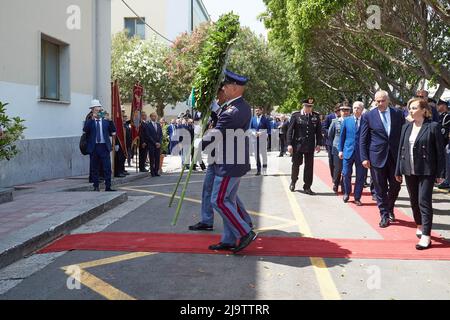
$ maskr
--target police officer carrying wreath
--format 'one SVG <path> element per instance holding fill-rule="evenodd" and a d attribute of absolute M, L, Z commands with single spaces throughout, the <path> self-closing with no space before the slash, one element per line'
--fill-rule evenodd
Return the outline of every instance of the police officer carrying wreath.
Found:
<path fill-rule="evenodd" d="M 322 139 L 320 115 L 316 112 L 313 112 L 314 98 L 310 98 L 303 101 L 303 109 L 292 114 L 287 134 L 288 151 L 292 156 L 292 166 L 290 191 L 295 192 L 295 185 L 298 179 L 299 171 L 304 159 L 305 163 L 304 172 L 304 183 L 303 188 L 306 194 L 315 195 L 311 188 L 313 180 L 314 151 L 320 152 L 320 147 L 322 144 Z"/>

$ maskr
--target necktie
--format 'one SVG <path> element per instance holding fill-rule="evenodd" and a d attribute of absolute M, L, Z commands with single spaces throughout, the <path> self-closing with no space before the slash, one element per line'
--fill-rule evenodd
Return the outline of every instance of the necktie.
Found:
<path fill-rule="evenodd" d="M 100 124 L 100 120 L 96 120 L 96 142 L 99 143 L 101 142 Z"/>
<path fill-rule="evenodd" d="M 386 112 L 388 111 L 385 111 L 381 112 L 382 116 L 383 124 L 387 134 L 389 135 L 388 122 L 387 123 Z"/>
<path fill-rule="evenodd" d="M 157 127 L 156 123 L 153 123 L 153 124 L 155 131 L 156 133 L 157 131 Z"/>

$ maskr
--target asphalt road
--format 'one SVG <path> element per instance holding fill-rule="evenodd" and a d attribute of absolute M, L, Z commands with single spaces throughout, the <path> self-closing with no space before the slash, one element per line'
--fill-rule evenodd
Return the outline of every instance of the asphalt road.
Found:
<path fill-rule="evenodd" d="M 71 299 L 75 300 L 118 299 L 185 299 L 192 300 L 215 299 L 237 300 L 242 299 L 274 299 L 278 300 L 307 299 L 450 299 L 450 261 L 420 260 L 420 251 L 417 260 L 367 259 L 342 259 L 299 257 L 270 257 L 173 253 L 146 253 L 83 251 L 34 255 L 0 271 L 0 299 Z M 269 158 L 269 176 L 257 177 L 253 171 L 242 179 L 239 194 L 248 209 L 261 236 L 270 235 L 293 237 L 303 236 L 332 239 L 383 239 L 383 234 L 349 204 L 333 193 L 322 167 L 316 166 L 313 188 L 319 195 L 311 197 L 300 192 L 290 193 L 288 189 L 290 166 L 290 157 L 278 158 L 272 153 Z M 130 200 L 72 233 L 113 232 L 142 232 L 189 233 L 186 226 L 199 222 L 201 192 L 203 173 L 194 173 L 179 221 L 175 227 L 171 225 L 174 209 L 168 208 L 168 198 L 178 177 L 176 173 L 156 178 L 143 179 L 119 188 L 128 192 Z M 435 193 L 435 231 L 450 240 L 450 195 Z M 406 188 L 403 186 L 397 206 L 404 213 L 411 216 Z M 221 217 L 216 216 L 214 234 L 222 231 Z M 65 273 L 80 275 L 81 286 Z M 321 153 L 317 157 L 324 165 L 327 161 L 326 154 Z M 385 249 L 395 251 L 395 244 Z M 297 187 L 301 189 L 302 175 Z M 374 206 L 367 203 L 367 209 Z"/>

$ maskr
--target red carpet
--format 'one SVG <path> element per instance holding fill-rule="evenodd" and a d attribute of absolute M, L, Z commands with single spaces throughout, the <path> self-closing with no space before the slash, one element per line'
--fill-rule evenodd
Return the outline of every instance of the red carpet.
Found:
<path fill-rule="evenodd" d="M 450 260 L 450 244 L 438 239 L 434 239 L 432 248 L 424 251 L 418 251 L 414 248 L 418 240 L 370 240 L 348 239 L 327 239 L 284 237 L 261 237 L 240 253 L 244 255 L 261 256 L 319 257 L 326 258 L 357 258 L 380 259 L 419 260 Z M 220 237 L 216 235 L 192 234 L 132 233 L 98 233 L 94 234 L 69 235 L 58 240 L 38 253 L 45 253 L 76 250 L 100 251 L 139 252 L 182 253 L 205 254 L 230 254 L 230 252 L 213 252 L 207 249 L 210 244 L 219 242 Z"/>
<path fill-rule="evenodd" d="M 380 217 L 380 213 L 375 201 L 373 201 L 369 189 L 365 188 L 363 191 L 363 195 L 361 201 L 364 205 L 360 207 L 353 204 L 353 195 L 351 195 L 350 200 L 347 204 L 355 211 L 375 230 L 386 240 L 405 240 L 418 241 L 415 234 L 416 230 L 416 225 L 413 219 L 398 209 L 394 207 L 394 213 L 396 217 L 396 221 L 386 228 L 379 228 Z M 323 161 L 317 158 L 316 157 L 314 165 L 314 171 L 315 177 L 318 177 L 324 183 L 330 187 L 330 191 L 333 192 L 332 190 L 333 184 L 332 184 L 328 165 Z M 432 236 L 440 238 L 439 234 L 432 232 Z M 338 197 L 342 199 L 341 193 Z"/>

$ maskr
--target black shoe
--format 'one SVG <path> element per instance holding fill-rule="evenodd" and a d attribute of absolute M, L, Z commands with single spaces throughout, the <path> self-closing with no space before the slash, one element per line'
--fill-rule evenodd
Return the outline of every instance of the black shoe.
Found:
<path fill-rule="evenodd" d="M 359 200 L 355 200 L 354 202 L 356 206 L 362 206 L 362 202 Z"/>
<path fill-rule="evenodd" d="M 242 237 L 241 238 L 238 246 L 235 249 L 231 250 L 235 253 L 239 252 L 248 246 L 253 241 L 257 238 L 257 234 L 255 232 L 251 231 L 248 234 Z"/>
<path fill-rule="evenodd" d="M 122 172 L 122 174 L 126 176 L 130 175 L 130 173 L 126 171 Z"/>
<path fill-rule="evenodd" d="M 260 176 L 261 174 L 261 172 L 259 171 L 254 175 L 256 176 Z"/>
<path fill-rule="evenodd" d="M 105 192 L 116 192 L 117 190 L 109 188 L 105 189 Z"/>
<path fill-rule="evenodd" d="M 158 174 L 155 174 L 156 177 L 160 177 L 162 175 Z"/>
<path fill-rule="evenodd" d="M 425 250 L 431 247 L 431 242 L 426 246 L 425 247 L 418 244 L 416 244 L 416 250 Z"/>
<path fill-rule="evenodd" d="M 92 191 L 97 192 L 99 192 L 100 191 L 99 187 L 94 187 Z"/>
<path fill-rule="evenodd" d="M 390 212 L 389 215 L 389 221 L 391 222 L 395 222 L 395 216 L 393 212 Z"/>
<path fill-rule="evenodd" d="M 235 245 L 229 244 L 219 243 L 217 244 L 211 245 L 207 248 L 210 250 L 221 251 L 226 250 L 230 250 L 230 251 L 235 249 L 236 248 Z"/>
<path fill-rule="evenodd" d="M 189 225 L 189 230 L 194 231 L 213 231 L 213 226 L 208 225 L 201 222 L 198 223 L 194 225 L 190 226 Z"/>
<path fill-rule="evenodd" d="M 295 191 L 295 182 L 291 182 L 290 186 L 289 187 L 290 191 L 293 192 Z"/>
<path fill-rule="evenodd" d="M 283 157 L 285 156 L 281 154 L 277 157 Z"/>
<path fill-rule="evenodd" d="M 139 170 L 139 172 L 143 173 L 147 173 L 150 171 L 148 170 L 144 169 L 146 170 Z"/>
<path fill-rule="evenodd" d="M 364 183 L 363 187 L 366 188 L 370 188 L 370 183 Z"/>
<path fill-rule="evenodd" d="M 119 178 L 123 178 L 127 176 L 125 175 L 121 173 L 121 174 L 116 175 L 113 177 Z"/>
<path fill-rule="evenodd" d="M 305 189 L 304 190 L 305 194 L 306 194 L 313 196 L 317 194 L 314 192 L 309 188 Z"/>
<path fill-rule="evenodd" d="M 333 188 L 333 192 L 338 193 L 338 186 L 334 185 Z"/>
<path fill-rule="evenodd" d="M 349 200 L 349 195 L 344 195 L 343 200 L 344 203 L 347 203 Z M 356 201 L 355 202 L 356 204 Z"/>
<path fill-rule="evenodd" d="M 205 164 L 202 163 L 200 166 L 202 171 L 205 171 L 207 169 L 205 165 Z"/>
<path fill-rule="evenodd" d="M 380 222 L 379 225 L 380 228 L 385 228 L 389 226 L 390 225 L 389 218 L 385 217 L 383 217 Z"/>

